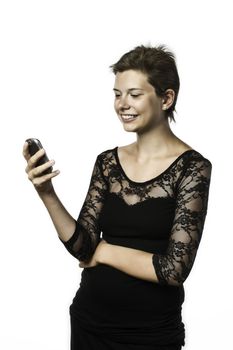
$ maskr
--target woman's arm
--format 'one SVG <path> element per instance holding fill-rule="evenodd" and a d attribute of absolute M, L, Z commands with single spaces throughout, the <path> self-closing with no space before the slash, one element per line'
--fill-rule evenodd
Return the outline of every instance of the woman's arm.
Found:
<path fill-rule="evenodd" d="M 55 162 L 51 160 L 37 167 L 38 160 L 45 154 L 45 150 L 41 149 L 32 156 L 30 155 L 29 150 L 29 145 L 26 141 L 23 146 L 23 155 L 27 162 L 25 170 L 28 175 L 28 179 L 31 181 L 39 196 L 43 202 L 48 211 L 59 236 L 65 241 L 69 240 L 73 233 L 75 229 L 75 220 L 68 212 L 65 208 L 56 194 L 51 180 L 61 172 L 57 171 L 53 171 L 47 174 L 44 174 L 44 171 L 51 167 Z"/>
<path fill-rule="evenodd" d="M 153 254 L 144 251 L 138 250 L 131 248 L 106 243 L 101 246 L 101 251 L 98 255 L 97 262 L 111 266 L 124 272 L 132 276 L 137 278 L 142 279 L 153 282 L 158 282 L 158 281 L 152 262 L 152 258 Z"/>
<path fill-rule="evenodd" d="M 54 164 L 50 161 L 40 166 L 36 166 L 38 160 L 45 154 L 43 149 L 39 151 L 34 155 L 30 156 L 28 148 L 28 143 L 26 142 L 23 149 L 23 154 L 28 163 L 25 171 L 27 172 L 29 180 L 32 182 L 40 197 L 48 211 L 58 234 L 59 238 L 69 252 L 76 258 L 80 260 L 89 260 L 93 254 L 99 241 L 100 231 L 98 220 L 104 201 L 108 186 L 106 181 L 103 176 L 99 157 L 97 156 L 93 169 L 87 194 L 80 212 L 78 219 L 76 220 L 70 215 L 56 194 L 51 181 L 53 177 L 57 176 L 59 172 L 55 171 L 49 174 L 43 175 L 44 170 Z"/>
<path fill-rule="evenodd" d="M 99 223 L 99 217 L 101 213 L 105 200 L 108 189 L 108 185 L 107 181 L 104 177 L 102 170 L 101 160 L 99 156 L 97 156 L 93 169 L 86 197 L 84 201 L 78 217 L 75 222 L 76 226 L 73 234 L 69 240 L 63 243 L 67 250 L 76 258 L 80 261 L 89 261 L 92 257 L 100 240 L 100 236 L 101 230 Z"/>
<path fill-rule="evenodd" d="M 54 190 L 48 194 L 46 193 L 39 194 L 39 196 L 47 209 L 56 230 L 59 237 L 62 241 L 68 241 L 72 236 L 75 230 L 76 225 L 76 221 L 75 220 L 69 213 L 63 205 L 59 198 L 55 192 L 55 190 Z"/>

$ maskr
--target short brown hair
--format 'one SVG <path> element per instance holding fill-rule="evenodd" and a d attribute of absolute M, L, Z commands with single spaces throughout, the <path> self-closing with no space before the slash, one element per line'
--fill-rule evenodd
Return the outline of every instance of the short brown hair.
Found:
<path fill-rule="evenodd" d="M 175 56 L 173 52 L 167 50 L 166 45 L 160 45 L 156 47 L 153 47 L 141 45 L 136 47 L 132 50 L 126 53 L 114 64 L 110 66 L 110 67 L 114 73 L 121 72 L 132 69 L 141 71 L 148 76 L 148 81 L 154 88 L 156 93 L 159 97 L 163 97 L 166 90 L 170 89 L 174 90 L 175 94 L 174 101 L 172 105 L 169 109 L 165 111 L 165 115 L 175 122 L 174 114 L 173 111 L 177 112 L 176 111 L 175 107 L 178 95 L 180 84 L 179 77 L 175 60 Z"/>

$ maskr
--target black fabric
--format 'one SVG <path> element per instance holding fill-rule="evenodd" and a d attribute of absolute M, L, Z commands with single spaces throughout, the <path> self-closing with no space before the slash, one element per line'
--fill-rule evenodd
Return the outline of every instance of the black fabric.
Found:
<path fill-rule="evenodd" d="M 211 162 L 195 150 L 188 150 L 183 153 L 165 170 L 159 175 L 147 181 L 141 182 L 132 181 L 127 175 L 120 163 L 118 155 L 118 147 L 99 153 L 96 159 L 93 170 L 88 191 L 78 218 L 75 232 L 69 241 L 63 243 L 69 252 L 79 260 L 88 260 L 92 255 L 101 237 L 109 243 L 137 249 L 153 253 L 152 262 L 158 279 L 158 283 L 148 281 L 133 277 L 119 270 L 104 264 L 99 264 L 94 267 L 83 269 L 78 290 L 70 307 L 70 314 L 74 316 L 80 326 L 87 332 L 93 332 L 103 339 L 109 339 L 115 343 L 155 346 L 184 345 L 185 330 L 181 315 L 184 298 L 184 289 L 183 284 L 191 271 L 202 235 L 207 209 L 209 189 L 212 166 Z"/>
<path fill-rule="evenodd" d="M 162 346 L 144 345 L 139 344 L 135 343 L 130 344 L 126 343 L 127 344 L 112 341 L 111 339 L 105 338 L 95 333 L 86 330 L 81 327 L 78 321 L 75 317 L 71 315 L 70 318 L 71 331 L 70 344 L 70 349 L 73 350 L 132 350 L 181 350 L 181 346 L 179 345 Z"/>

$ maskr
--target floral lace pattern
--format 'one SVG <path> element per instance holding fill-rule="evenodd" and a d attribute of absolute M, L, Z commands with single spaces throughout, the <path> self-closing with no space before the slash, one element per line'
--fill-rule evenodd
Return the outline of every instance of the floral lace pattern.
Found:
<path fill-rule="evenodd" d="M 209 189 L 212 165 L 209 161 L 201 157 L 194 157 L 194 159 L 189 161 L 188 165 L 183 173 L 182 178 L 177 189 L 176 205 L 175 216 L 167 251 L 167 255 L 153 255 L 153 261 L 158 278 L 161 284 L 166 284 L 177 285 L 182 284 L 190 273 L 202 235 L 207 210 Z"/>
<path fill-rule="evenodd" d="M 108 187 L 101 173 L 101 167 L 99 163 L 99 159 L 98 156 L 95 162 L 90 181 L 89 186 L 86 197 L 83 204 L 78 218 L 76 222 L 76 228 L 74 233 L 70 239 L 65 242 L 60 239 L 70 253 L 72 255 L 76 258 L 81 261 L 85 261 L 90 259 L 94 252 L 100 240 L 100 234 L 101 232 L 98 221 L 101 210 L 103 206 L 104 202 L 105 195 Z"/>
<path fill-rule="evenodd" d="M 109 192 L 114 193 L 122 199 L 127 205 L 132 206 L 136 205 L 151 198 L 174 198 L 176 204 L 175 208 L 174 219 L 168 243 L 166 254 L 153 254 L 152 261 L 159 283 L 177 286 L 181 285 L 185 280 L 191 271 L 201 238 L 207 211 L 208 199 L 212 165 L 210 161 L 194 150 L 187 150 L 182 154 L 164 171 L 159 175 L 147 181 L 142 182 L 138 182 L 130 180 L 125 173 L 118 158 L 117 147 L 99 153 L 96 159 L 93 170 L 88 191 L 77 221 L 76 229 L 69 241 L 63 243 L 69 252 L 79 260 L 87 260 L 91 258 L 100 239 L 101 230 L 98 219 L 105 200 L 106 194 Z"/>

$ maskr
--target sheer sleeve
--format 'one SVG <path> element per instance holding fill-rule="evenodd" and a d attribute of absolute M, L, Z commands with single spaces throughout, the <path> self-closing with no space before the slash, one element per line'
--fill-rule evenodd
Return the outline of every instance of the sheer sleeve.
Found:
<path fill-rule="evenodd" d="M 99 156 L 97 156 L 92 173 L 87 194 L 81 209 L 77 220 L 76 221 L 76 227 L 74 233 L 68 241 L 63 241 L 60 239 L 66 248 L 73 256 L 79 260 L 84 261 L 88 261 L 93 254 L 100 240 L 101 229 L 99 225 L 99 217 L 104 203 L 106 192 L 108 187 L 107 182 L 102 172 L 101 163 Z"/>
<path fill-rule="evenodd" d="M 182 285 L 188 276 L 193 265 L 202 234 L 207 210 L 209 192 L 209 188 L 212 168 L 211 162 L 203 157 L 197 159 L 191 160 L 185 168 L 183 175 L 177 186 L 176 199 L 176 206 L 174 219 L 166 253 L 165 255 L 153 254 L 152 260 L 159 283 L 163 285 L 172 285 L 177 286 Z"/>

